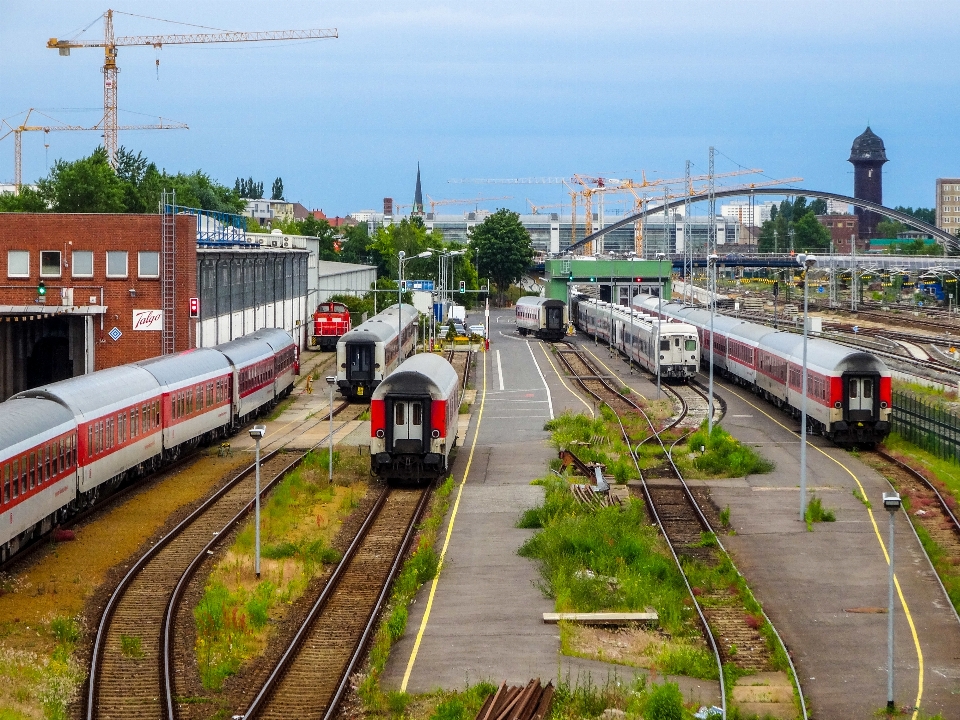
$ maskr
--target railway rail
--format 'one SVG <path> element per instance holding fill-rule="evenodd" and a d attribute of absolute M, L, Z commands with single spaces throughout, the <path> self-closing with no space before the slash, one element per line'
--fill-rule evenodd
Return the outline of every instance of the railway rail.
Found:
<path fill-rule="evenodd" d="M 373 633 L 381 610 L 388 599 L 391 586 L 413 537 L 430 495 L 429 489 L 413 490 L 392 489 L 384 491 L 353 542 L 268 679 L 242 716 L 246 718 L 332 718 L 355 670 L 360 662 L 366 645 Z"/>
<path fill-rule="evenodd" d="M 694 384 L 676 387 L 666 386 L 678 401 L 679 410 L 670 423 L 659 430 L 641 407 L 631 401 L 626 402 L 646 419 L 652 433 L 639 443 L 654 442 L 659 444 L 664 462 L 645 472 L 640 468 L 638 453 L 621 422 L 624 439 L 631 448 L 631 456 L 641 480 L 642 493 L 653 522 L 658 525 L 680 571 L 699 617 L 704 637 L 717 663 L 724 717 L 727 713 L 723 664 L 728 663 L 747 672 L 769 670 L 772 666 L 772 653 L 760 632 L 749 624 L 740 604 L 731 604 L 730 594 L 720 591 L 698 597 L 691 586 L 684 570 L 684 560 L 714 566 L 727 554 L 695 496 L 673 459 L 673 450 L 688 436 L 699 428 L 708 411 L 708 396 Z M 619 418 L 625 399 L 577 350 L 561 350 L 558 354 L 581 386 L 599 401 L 610 404 Z M 675 429 L 679 434 L 668 447 L 663 437 L 664 433 Z M 798 678 L 790 662 L 801 701 L 803 717 L 807 717 Z M 710 537 L 712 542 L 704 542 L 704 537 Z M 608 402 L 612 399 L 619 409 Z M 763 615 L 772 628 L 769 618 Z"/>
<path fill-rule="evenodd" d="M 247 515 L 254 505 L 255 465 L 251 464 L 210 497 L 137 560 L 112 593 L 102 614 L 92 649 L 84 715 L 87 719 L 108 718 L 174 717 L 172 658 L 173 619 L 184 588 L 209 550 Z M 265 496 L 275 484 L 300 463 L 309 451 L 286 452 L 282 446 L 261 457 L 261 471 L 266 479 L 261 488 L 261 497 Z M 347 401 L 334 408 L 335 415 L 352 407 Z"/>

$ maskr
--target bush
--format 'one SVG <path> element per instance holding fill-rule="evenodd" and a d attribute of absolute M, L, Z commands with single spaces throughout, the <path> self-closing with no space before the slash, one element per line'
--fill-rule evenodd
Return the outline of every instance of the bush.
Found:
<path fill-rule="evenodd" d="M 645 720 L 683 720 L 684 709 L 682 695 L 677 684 L 673 683 L 665 683 L 654 687 L 651 691 L 644 714 Z"/>
<path fill-rule="evenodd" d="M 774 465 L 757 454 L 752 448 L 742 445 L 719 425 L 714 425 L 712 432 L 708 434 L 706 420 L 699 430 L 691 435 L 688 441 L 688 447 L 691 452 L 699 453 L 702 446 L 706 450 L 694 460 L 694 467 L 714 477 L 742 477 L 749 474 L 766 473 L 774 469 Z"/>

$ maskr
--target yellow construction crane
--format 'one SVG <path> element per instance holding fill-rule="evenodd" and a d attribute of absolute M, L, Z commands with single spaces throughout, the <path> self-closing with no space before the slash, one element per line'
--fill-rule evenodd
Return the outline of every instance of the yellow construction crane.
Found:
<path fill-rule="evenodd" d="M 45 133 L 60 131 L 103 131 L 102 123 L 91 127 L 85 127 L 65 124 L 30 107 L 21 125 L 13 126 L 6 120 L 0 121 L 11 130 L 0 137 L 0 142 L 12 133 L 14 137 L 14 174 L 15 194 L 19 194 L 22 183 L 22 132 L 41 131 Z M 118 129 L 129 130 L 160 129 L 189 129 L 186 124 L 172 121 L 165 121 L 160 117 L 160 123 L 153 125 L 127 125 L 118 127 Z M 30 115 L 34 112 L 60 124 L 52 125 L 28 125 Z"/>
<path fill-rule="evenodd" d="M 430 206 L 430 210 L 431 214 L 435 214 L 436 207 L 450 205 L 464 205 L 477 204 L 486 201 L 507 200 L 512 199 L 512 196 L 486 197 L 479 196 L 475 198 L 467 199 L 448 199 L 434 200 L 431 196 L 427 195 L 427 199 Z"/>
<path fill-rule="evenodd" d="M 114 36 L 113 21 L 114 10 L 108 9 L 104 14 L 104 40 L 100 42 L 81 42 L 52 38 L 47 41 L 47 48 L 57 49 L 62 56 L 68 56 L 71 49 L 95 47 L 103 47 L 105 58 L 102 70 L 104 79 L 104 114 L 103 118 L 104 146 L 110 163 L 115 167 L 118 147 L 117 89 L 118 72 L 117 59 L 117 47 L 145 46 L 159 48 L 165 45 L 183 44 L 242 42 L 319 39 L 338 38 L 337 29 L 284 30 L 278 31 L 197 33 L 168 35 Z"/>
<path fill-rule="evenodd" d="M 543 205 L 537 205 L 532 202 L 528 197 L 527 202 L 531 209 L 532 214 L 539 214 L 539 210 L 554 208 L 558 208 L 562 207 L 562 203 L 549 204 Z"/>

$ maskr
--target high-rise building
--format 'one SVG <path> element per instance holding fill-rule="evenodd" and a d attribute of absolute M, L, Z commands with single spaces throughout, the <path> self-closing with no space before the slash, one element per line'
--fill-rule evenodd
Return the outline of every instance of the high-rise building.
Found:
<path fill-rule="evenodd" d="M 721 206 L 721 216 L 727 218 L 732 218 L 737 220 L 740 224 L 750 227 L 760 227 L 763 223 L 771 218 L 771 211 L 775 203 L 771 201 L 758 203 L 757 202 L 751 203 L 748 201 L 735 201 Z"/>
<path fill-rule="evenodd" d="M 960 178 L 937 178 L 936 183 L 936 226 L 954 234 L 960 231 Z"/>
<path fill-rule="evenodd" d="M 882 165 L 888 162 L 883 141 L 868 126 L 864 132 L 853 141 L 849 162 L 854 165 L 854 197 L 882 205 Z M 876 227 L 881 218 L 880 214 L 857 207 L 854 212 L 859 218 L 860 239 L 869 239 L 876 236 Z"/>

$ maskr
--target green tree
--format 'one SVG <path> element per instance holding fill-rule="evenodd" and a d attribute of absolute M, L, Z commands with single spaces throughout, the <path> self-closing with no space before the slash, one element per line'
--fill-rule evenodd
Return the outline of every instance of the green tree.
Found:
<path fill-rule="evenodd" d="M 898 255 L 921 255 L 942 256 L 944 253 L 944 247 L 938 243 L 928 243 L 922 238 L 916 238 L 912 240 L 905 240 L 899 243 L 891 243 L 887 253 Z"/>
<path fill-rule="evenodd" d="M 899 233 L 908 231 L 908 227 L 898 221 L 887 218 L 877 223 L 876 232 L 878 238 L 896 238 Z"/>
<path fill-rule="evenodd" d="M 827 214 L 827 205 L 826 201 L 821 198 L 817 198 L 812 200 L 809 206 L 809 210 L 810 210 L 816 215 L 823 215 Z"/>
<path fill-rule="evenodd" d="M 22 186 L 19 195 L 15 195 L 11 193 L 0 193 L 0 212 L 20 212 L 33 213 L 50 212 L 45 196 L 37 190 L 28 186 Z"/>
<path fill-rule="evenodd" d="M 271 200 L 283 200 L 283 183 L 281 178 L 277 177 L 274 181 L 272 185 Z"/>
<path fill-rule="evenodd" d="M 518 213 L 501 208 L 468 232 L 471 250 L 475 253 L 479 252 L 478 272 L 480 276 L 489 277 L 496 286 L 501 302 L 508 287 L 518 281 L 530 266 L 534 253 L 529 231 L 521 224 Z"/>
<path fill-rule="evenodd" d="M 94 213 L 120 213 L 126 210 L 126 194 L 124 184 L 110 165 L 104 147 L 99 147 L 88 157 L 70 162 L 62 160 L 57 160 L 48 177 L 40 180 L 38 186 L 39 192 L 46 198 L 52 209 L 57 212 Z"/>
<path fill-rule="evenodd" d="M 794 248 L 796 252 L 820 252 L 829 249 L 831 238 L 830 234 L 827 230 L 817 219 L 813 211 L 809 210 L 794 223 Z"/>
<path fill-rule="evenodd" d="M 932 225 L 936 225 L 936 212 L 934 208 L 924 208 L 918 207 L 915 209 L 911 207 L 898 206 L 893 209 L 912 216 L 925 223 Z"/>
<path fill-rule="evenodd" d="M 362 264 L 371 264 L 371 255 L 367 248 L 369 239 L 368 232 L 368 225 L 365 221 L 354 226 L 343 226 L 339 259 L 344 262 Z"/>

